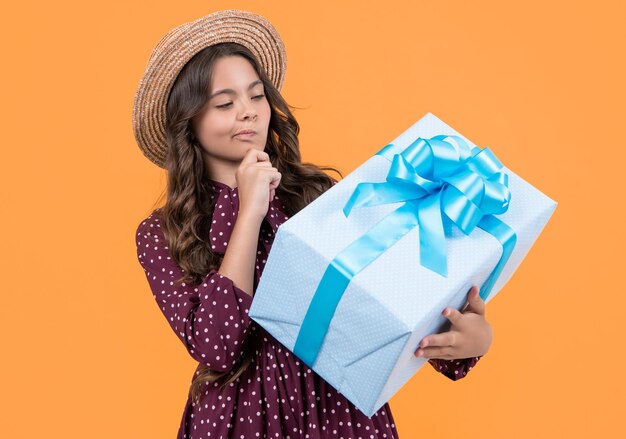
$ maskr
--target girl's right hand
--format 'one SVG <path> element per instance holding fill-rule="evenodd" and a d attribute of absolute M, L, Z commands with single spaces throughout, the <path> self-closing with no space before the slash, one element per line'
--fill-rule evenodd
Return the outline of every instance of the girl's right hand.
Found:
<path fill-rule="evenodd" d="M 235 175 L 238 187 L 239 199 L 239 211 L 238 215 L 248 215 L 260 222 L 266 216 L 269 206 L 269 202 L 273 199 L 276 189 L 279 185 L 281 177 L 281 173 L 271 164 L 268 153 L 254 148 L 250 148 L 244 157 L 237 170 Z"/>

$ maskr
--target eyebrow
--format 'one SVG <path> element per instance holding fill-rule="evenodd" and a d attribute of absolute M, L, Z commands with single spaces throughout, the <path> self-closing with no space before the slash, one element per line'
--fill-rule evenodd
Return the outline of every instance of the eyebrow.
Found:
<path fill-rule="evenodd" d="M 217 91 L 209 96 L 209 100 L 212 99 L 218 95 L 223 94 L 235 94 L 235 91 L 232 89 L 225 89 Z M 257 80 L 253 82 L 248 86 L 248 90 L 252 89 L 255 86 L 259 84 L 263 84 L 261 80 Z"/>

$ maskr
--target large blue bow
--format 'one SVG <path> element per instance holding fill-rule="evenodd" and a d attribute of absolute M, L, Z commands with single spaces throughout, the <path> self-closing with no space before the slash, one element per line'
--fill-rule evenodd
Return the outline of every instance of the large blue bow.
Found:
<path fill-rule="evenodd" d="M 351 279 L 413 228 L 419 226 L 421 265 L 447 277 L 446 243 L 443 222 L 449 220 L 468 236 L 477 226 L 496 237 L 504 248 L 498 263 L 481 288 L 481 296 L 485 301 L 515 246 L 516 236 L 513 230 L 493 215 L 503 213 L 508 209 L 510 198 L 507 175 L 500 170 L 503 166 L 489 149 L 471 148 L 458 136 L 439 135 L 428 139 L 419 138 L 401 152 L 393 143 L 377 152 L 392 161 L 385 183 L 359 183 L 343 209 L 346 218 L 354 207 L 374 206 L 405 201 L 403 205 L 385 217 L 365 234 L 349 245 L 331 261 L 317 287 L 299 331 L 293 352 L 312 368 L 337 306 Z"/>
<path fill-rule="evenodd" d="M 485 215 L 504 213 L 508 208 L 510 197 L 508 186 L 508 175 L 499 171 L 503 166 L 489 149 L 470 148 L 464 140 L 457 136 L 440 135 L 429 139 L 418 138 L 401 153 L 395 154 L 385 183 L 359 183 L 344 209 L 346 218 L 354 207 L 370 206 L 405 201 L 410 203 L 409 207 L 419 225 L 420 247 L 420 264 L 442 275 L 447 277 L 446 246 L 443 223 L 444 214 L 468 236 Z M 445 138 L 454 139 L 455 143 L 446 142 Z"/>

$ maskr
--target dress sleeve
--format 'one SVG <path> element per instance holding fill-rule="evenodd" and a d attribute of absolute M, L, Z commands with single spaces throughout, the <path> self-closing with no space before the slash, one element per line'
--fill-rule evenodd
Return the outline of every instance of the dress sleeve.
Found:
<path fill-rule="evenodd" d="M 466 376 L 479 360 L 482 356 L 473 357 L 462 359 L 447 360 L 445 359 L 429 359 L 428 362 L 439 372 L 454 381 L 458 380 Z"/>
<path fill-rule="evenodd" d="M 146 276 L 154 298 L 169 324 L 194 359 L 217 371 L 230 371 L 241 356 L 243 342 L 250 328 L 248 312 L 252 302 L 252 297 L 244 291 L 235 286 L 231 279 L 212 268 L 200 284 L 176 284 L 175 280 L 180 278 L 184 271 L 172 260 L 161 229 L 159 219 L 152 214 L 138 226 L 136 233 L 137 256 Z"/>

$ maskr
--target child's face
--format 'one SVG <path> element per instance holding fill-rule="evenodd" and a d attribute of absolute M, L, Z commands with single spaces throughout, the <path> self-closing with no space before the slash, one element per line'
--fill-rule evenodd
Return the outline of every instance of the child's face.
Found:
<path fill-rule="evenodd" d="M 194 125 L 195 133 L 205 152 L 205 162 L 209 168 L 209 174 L 219 174 L 232 171 L 232 175 L 248 150 L 254 147 L 262 152 L 265 148 L 271 112 L 269 103 L 265 94 L 263 85 L 251 64 L 242 56 L 226 56 L 215 62 L 210 90 L 211 96 L 206 109 Z M 243 137 L 236 135 L 240 130 L 256 130 L 256 135 Z M 226 93 L 218 93 L 225 89 L 233 90 Z M 256 84 L 249 88 L 257 80 Z"/>

